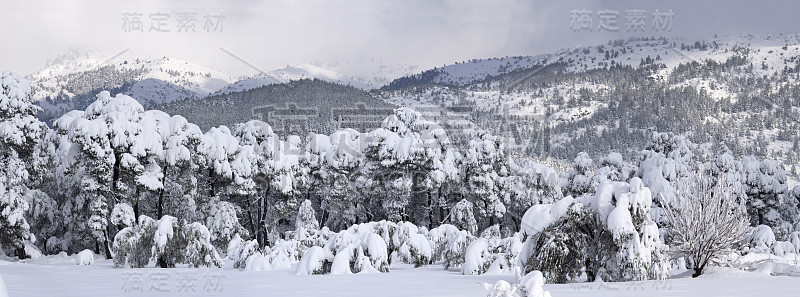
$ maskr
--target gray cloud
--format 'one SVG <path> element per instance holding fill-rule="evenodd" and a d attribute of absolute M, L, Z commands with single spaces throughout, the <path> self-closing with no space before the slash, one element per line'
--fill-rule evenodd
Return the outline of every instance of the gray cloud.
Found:
<path fill-rule="evenodd" d="M 800 9 L 800 1 L 676 1 L 666 2 L 644 1 L 531 1 L 502 0 L 498 1 L 335 1 L 149 1 L 113 3 L 109 1 L 50 1 L 34 0 L 7 2 L 0 14 L 3 25 L 3 45 L 0 49 L 0 67 L 26 74 L 44 66 L 45 61 L 75 47 L 97 48 L 110 55 L 127 48 L 132 49 L 125 55 L 176 56 L 234 74 L 253 74 L 254 70 L 220 50 L 222 46 L 263 69 L 268 69 L 311 61 L 367 59 L 372 58 L 431 67 L 469 59 L 511 55 L 533 55 L 573 46 L 602 43 L 612 39 L 643 35 L 703 38 L 718 34 L 764 34 L 797 33 L 800 21 L 795 15 Z M 573 32 L 570 27 L 570 11 L 579 9 L 595 12 L 605 9 L 620 11 L 620 32 Z M 143 13 L 145 26 L 149 26 L 148 13 L 171 13 L 169 25 L 173 32 L 122 32 L 122 14 L 128 12 Z M 648 13 L 646 32 L 630 33 L 624 31 L 624 10 L 643 9 Z M 190 10 L 198 13 L 197 33 L 175 32 L 176 12 Z M 674 12 L 671 32 L 656 32 L 649 26 L 655 9 Z M 206 32 L 202 30 L 204 12 L 224 13 L 223 32 Z M 599 20 L 593 17 L 595 27 Z"/>

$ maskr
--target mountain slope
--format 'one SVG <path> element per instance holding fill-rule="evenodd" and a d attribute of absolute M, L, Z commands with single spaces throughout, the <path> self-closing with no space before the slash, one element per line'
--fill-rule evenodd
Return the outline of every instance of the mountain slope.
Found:
<path fill-rule="evenodd" d="M 361 89 L 367 90 L 371 88 L 369 84 L 348 76 L 338 73 L 334 71 L 311 65 L 291 65 L 286 67 L 258 74 L 235 82 L 217 91 L 214 95 L 244 91 L 264 86 L 275 84 L 280 84 L 303 79 L 317 79 L 343 85 L 350 86 Z"/>
<path fill-rule="evenodd" d="M 395 106 L 375 98 L 362 90 L 316 79 L 305 79 L 281 84 L 275 84 L 233 93 L 215 95 L 198 100 L 180 100 L 153 107 L 171 114 L 182 115 L 205 130 L 218 125 L 226 125 L 230 127 L 254 119 L 261 119 L 271 124 L 277 133 L 304 135 L 310 131 L 330 133 L 337 127 L 348 127 L 357 128 L 361 126 L 375 128 L 379 127 L 380 120 L 389 115 Z"/>
<path fill-rule="evenodd" d="M 518 153 L 569 160 L 582 150 L 598 158 L 614 149 L 628 158 L 637 158 L 638 151 L 654 131 L 679 133 L 697 144 L 700 159 L 726 152 L 743 157 L 751 154 L 781 160 L 790 172 L 800 171 L 797 165 L 800 158 L 800 89 L 800 35 L 762 36 L 745 35 L 700 40 L 636 39 L 612 41 L 603 45 L 564 50 L 551 54 L 544 64 L 521 68 L 496 75 L 475 65 L 459 65 L 461 69 L 478 69 L 467 77 L 487 77 L 464 85 L 453 84 L 442 79 L 441 71 L 434 72 L 431 78 L 416 80 L 410 79 L 381 90 L 380 96 L 388 102 L 403 106 L 417 107 L 434 105 L 447 107 L 466 106 L 470 116 L 481 128 L 516 139 Z"/>

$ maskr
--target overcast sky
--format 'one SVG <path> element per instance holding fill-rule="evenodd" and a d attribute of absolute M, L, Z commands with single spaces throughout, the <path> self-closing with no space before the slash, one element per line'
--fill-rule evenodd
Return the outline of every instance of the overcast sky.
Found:
<path fill-rule="evenodd" d="M 464 60 L 512 55 L 535 55 L 567 47 L 596 44 L 633 35 L 676 36 L 690 38 L 702 38 L 720 35 L 751 33 L 758 34 L 797 33 L 800 27 L 800 1 L 648 1 L 517 1 L 513 0 L 487 1 L 299 1 L 89 1 L 81 0 L 59 1 L 26 0 L 0 3 L 2 42 L 0 49 L 0 69 L 28 74 L 44 66 L 46 61 L 76 47 L 98 49 L 108 56 L 129 49 L 121 58 L 138 55 L 178 57 L 236 75 L 250 75 L 258 72 L 239 59 L 265 70 L 312 61 L 343 61 L 373 59 L 416 65 L 427 68 Z M 629 33 L 625 27 L 627 10 L 644 10 L 646 17 L 643 32 Z M 592 31 L 581 30 L 571 25 L 573 9 L 591 13 Z M 601 22 L 599 11 L 618 11 L 618 30 L 597 30 Z M 652 25 L 655 11 L 672 13 L 671 31 L 655 31 Z M 179 12 L 195 12 L 195 32 L 178 32 Z M 124 17 L 131 12 L 140 14 L 144 32 L 126 32 Z M 168 13 L 163 29 L 171 32 L 149 31 L 154 24 L 150 14 Z M 220 28 L 205 28 L 206 14 L 223 16 Z M 224 48 L 240 58 L 234 58 L 219 48 Z"/>

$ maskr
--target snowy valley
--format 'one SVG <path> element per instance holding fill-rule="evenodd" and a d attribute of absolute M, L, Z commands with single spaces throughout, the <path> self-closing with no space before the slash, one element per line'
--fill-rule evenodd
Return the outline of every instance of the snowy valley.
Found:
<path fill-rule="evenodd" d="M 422 71 L 415 66 L 373 61 L 365 64 L 330 63 L 327 67 L 298 64 L 239 78 L 174 57 L 100 59 L 74 51 L 25 77 L 6 71 L 0 78 L 0 218 L 0 296 L 251 296 L 705 296 L 794 296 L 800 286 L 800 264 L 800 35 L 731 35 L 698 40 L 646 37 L 614 40 L 599 45 L 565 49 L 549 54 L 471 60 Z"/>

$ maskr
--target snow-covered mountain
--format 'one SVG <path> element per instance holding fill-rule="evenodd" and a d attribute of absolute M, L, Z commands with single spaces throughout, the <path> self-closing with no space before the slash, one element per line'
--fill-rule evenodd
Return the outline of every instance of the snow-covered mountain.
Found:
<path fill-rule="evenodd" d="M 386 85 L 398 78 L 408 76 L 421 70 L 419 66 L 411 64 L 412 65 L 397 62 L 378 60 L 374 59 L 364 59 L 337 61 L 312 61 L 306 64 L 308 64 L 345 74 L 358 80 L 367 83 L 370 89 L 376 89 Z"/>
<path fill-rule="evenodd" d="M 507 73 L 521 69 L 525 69 L 544 64 L 551 55 L 546 54 L 535 56 L 519 56 L 498 58 L 480 59 L 476 59 L 444 66 L 444 67 L 427 70 L 420 73 L 396 79 L 389 84 L 389 88 L 398 88 L 408 84 L 438 84 L 456 86 L 464 86 L 494 76 Z"/>
<path fill-rule="evenodd" d="M 82 53 L 73 52 L 68 55 L 55 60 L 40 71 L 28 76 L 31 81 L 34 92 L 33 98 L 38 101 L 49 99 L 64 100 L 69 100 L 85 91 L 87 87 L 91 89 L 119 87 L 126 84 L 128 85 L 123 92 L 140 100 L 144 100 L 143 104 L 168 102 L 179 99 L 204 97 L 228 85 L 234 81 L 234 77 L 211 68 L 189 62 L 178 58 L 168 57 L 150 60 L 140 59 L 130 60 L 123 58 L 118 58 L 111 61 L 107 61 Z M 96 85 L 92 85 L 91 77 L 106 74 L 106 72 L 114 72 L 126 74 L 123 80 L 115 81 L 111 78 L 100 78 Z"/>
<path fill-rule="evenodd" d="M 610 41 L 606 44 L 564 49 L 552 53 L 533 56 L 523 56 L 483 59 L 477 59 L 448 65 L 423 71 L 419 73 L 399 78 L 389 84 L 389 88 L 401 88 L 409 85 L 432 84 L 451 86 L 465 86 L 491 77 L 527 69 L 535 69 L 540 66 L 558 63 L 566 63 L 564 71 L 577 72 L 609 67 L 615 65 L 638 67 L 644 64 L 653 63 L 665 64 L 666 68 L 654 74 L 653 78 L 663 78 L 669 75 L 674 68 L 683 63 L 708 60 L 723 62 L 733 56 L 747 51 L 749 61 L 755 64 L 757 74 L 762 75 L 783 71 L 785 67 L 796 67 L 800 54 L 800 34 L 789 34 L 758 36 L 750 34 L 745 35 L 718 37 L 706 39 L 681 39 L 649 38 Z"/>
<path fill-rule="evenodd" d="M 248 77 L 235 82 L 219 90 L 214 94 L 225 94 L 243 91 L 274 84 L 280 84 L 303 79 L 319 79 L 325 81 L 367 90 L 373 88 L 370 84 L 350 76 L 346 75 L 327 69 L 311 65 L 291 65 L 270 71 L 257 74 L 251 77 Z"/>
<path fill-rule="evenodd" d="M 783 160 L 785 164 L 795 164 L 800 157 L 800 138 L 797 133 L 800 108 L 800 34 L 763 36 L 746 35 L 693 40 L 684 39 L 644 38 L 612 41 L 600 45 L 560 50 L 548 55 L 470 61 L 433 69 L 395 80 L 379 94 L 383 99 L 396 105 L 418 108 L 465 106 L 475 108 L 469 115 L 484 130 L 509 132 L 518 140 L 527 141 L 525 153 L 551 156 L 568 161 L 581 151 L 600 153 L 612 148 L 631 158 L 637 154 L 636 147 L 644 144 L 652 131 L 679 133 L 696 142 L 708 156 L 727 151 L 739 156 L 756 155 Z M 796 165 L 786 171 L 800 171 Z"/>

